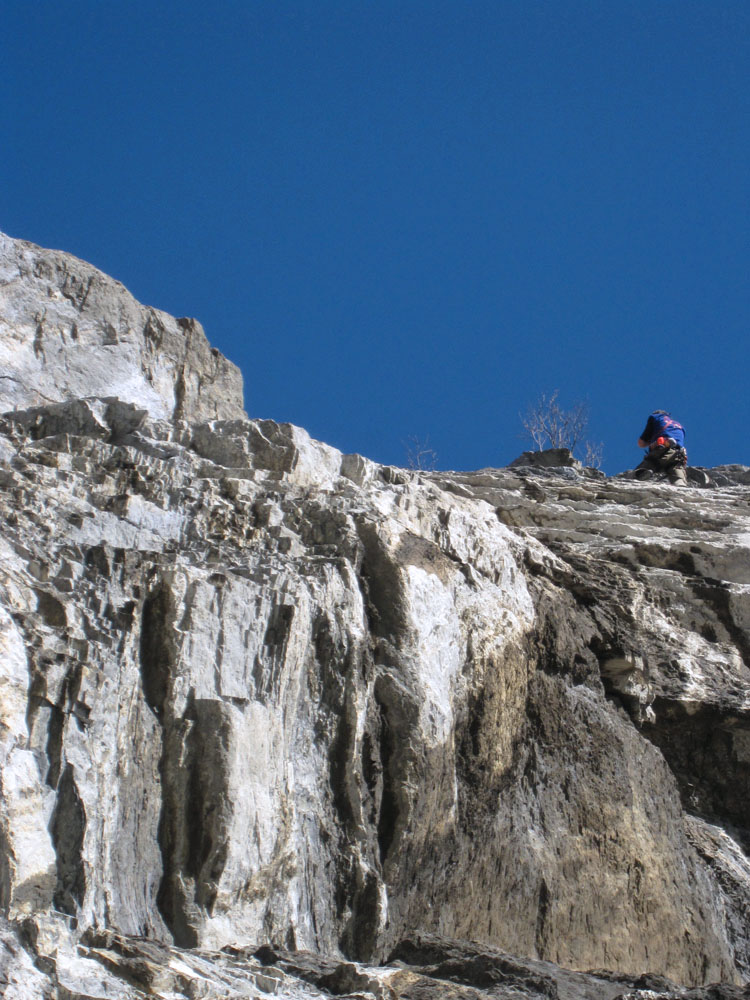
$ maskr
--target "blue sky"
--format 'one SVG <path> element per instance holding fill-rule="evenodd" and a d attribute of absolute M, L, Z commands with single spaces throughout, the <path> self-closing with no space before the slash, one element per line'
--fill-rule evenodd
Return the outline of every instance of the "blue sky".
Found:
<path fill-rule="evenodd" d="M 210 341 L 243 369 L 248 414 L 297 423 L 337 448 L 404 465 L 407 438 L 429 439 L 442 469 L 504 465 L 523 450 L 519 414 L 543 392 L 559 389 L 562 403 L 589 402 L 589 438 L 604 443 L 604 467 L 610 474 L 638 463 L 635 441 L 651 408 L 668 408 L 686 424 L 691 464 L 750 463 L 748 394 L 749 326 L 750 3 L 719 0 L 507 0 L 296 2 L 277 0 L 160 1 L 4 0 L 1 49 L 0 228 L 11 235 L 75 253 L 121 280 L 142 302 L 202 321 Z"/>

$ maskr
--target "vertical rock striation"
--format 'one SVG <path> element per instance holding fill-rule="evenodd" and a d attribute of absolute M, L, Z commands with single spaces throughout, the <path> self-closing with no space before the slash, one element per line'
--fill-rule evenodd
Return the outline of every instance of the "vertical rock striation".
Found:
<path fill-rule="evenodd" d="M 466 997 L 502 982 L 521 996 L 621 996 L 643 972 L 691 985 L 750 976 L 748 857 L 750 498 L 741 468 L 724 470 L 722 488 L 681 490 L 589 475 L 576 467 L 518 467 L 474 473 L 409 473 L 336 452 L 293 426 L 245 419 L 238 371 L 208 346 L 198 325 L 140 307 L 120 285 L 72 257 L 0 239 L 0 347 L 4 364 L 0 429 L 0 891 L 5 982 L 20 997 L 56 989 L 61 996 L 219 995 L 268 988 L 293 996 L 389 989 L 396 995 L 451 995 L 447 982 L 464 983 Z M 567 978 L 560 968 L 612 970 L 609 978 Z M 403 971 L 360 971 L 394 957 Z M 662 996 L 688 995 L 664 981 Z"/>

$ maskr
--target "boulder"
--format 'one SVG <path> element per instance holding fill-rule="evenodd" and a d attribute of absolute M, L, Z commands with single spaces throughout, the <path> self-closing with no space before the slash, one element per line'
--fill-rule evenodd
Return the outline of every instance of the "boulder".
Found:
<path fill-rule="evenodd" d="M 567 467 L 579 470 L 583 468 L 582 463 L 574 457 L 569 448 L 552 448 L 535 451 L 526 451 L 510 463 L 510 468 L 522 466 L 530 466 L 536 468 L 552 468 Z"/>

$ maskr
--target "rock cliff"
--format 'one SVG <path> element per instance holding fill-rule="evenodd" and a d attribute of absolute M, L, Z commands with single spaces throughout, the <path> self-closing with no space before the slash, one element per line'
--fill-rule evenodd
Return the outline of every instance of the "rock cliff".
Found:
<path fill-rule="evenodd" d="M 0 979 L 9 997 L 199 997 L 365 995 L 384 997 L 704 997 L 706 982 L 725 982 L 712 996 L 739 996 L 750 975 L 750 558 L 750 469 L 711 470 L 714 486 L 679 490 L 566 465 L 426 473 L 381 466 L 314 441 L 298 427 L 245 418 L 239 371 L 209 346 L 199 325 L 139 306 L 121 285 L 70 256 L 2 237 L 0 243 L 0 832 Z"/>

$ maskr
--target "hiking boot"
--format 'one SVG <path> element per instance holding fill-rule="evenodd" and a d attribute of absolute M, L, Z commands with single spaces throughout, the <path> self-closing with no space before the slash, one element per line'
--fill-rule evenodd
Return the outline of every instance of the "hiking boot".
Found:
<path fill-rule="evenodd" d="M 685 468 L 681 466 L 680 467 L 669 469 L 668 476 L 669 481 L 672 485 L 679 486 L 687 486 L 687 477 Z"/>

